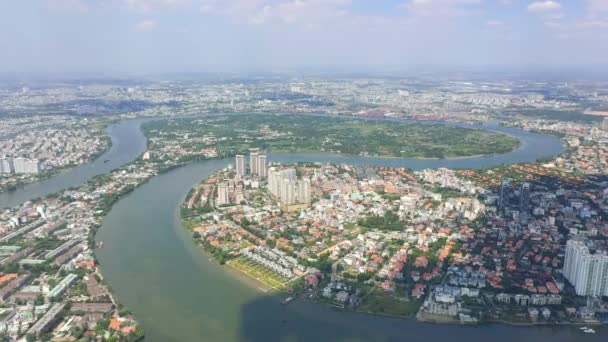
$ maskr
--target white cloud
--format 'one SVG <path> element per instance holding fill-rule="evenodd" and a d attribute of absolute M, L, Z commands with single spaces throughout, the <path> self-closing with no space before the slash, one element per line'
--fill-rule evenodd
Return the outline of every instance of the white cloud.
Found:
<path fill-rule="evenodd" d="M 351 0 L 202 0 L 199 8 L 200 12 L 206 15 L 223 15 L 234 19 L 239 22 L 246 22 L 252 24 L 264 24 L 275 22 L 286 24 L 297 24 L 308 27 L 314 26 L 320 22 L 326 21 L 330 19 L 343 18 L 349 13 L 348 10 L 352 2 Z"/>
<path fill-rule="evenodd" d="M 140 32 L 147 32 L 155 30 L 158 26 L 158 24 L 155 20 L 147 19 L 142 21 L 141 21 L 136 25 L 135 29 Z"/>
<path fill-rule="evenodd" d="M 47 0 L 48 6 L 51 11 L 67 14 L 78 14 L 88 12 L 89 9 L 86 3 L 81 0 Z"/>
<path fill-rule="evenodd" d="M 588 21 L 584 21 L 577 24 L 579 28 L 591 29 L 593 28 L 604 29 L 608 28 L 608 20 L 590 20 Z"/>
<path fill-rule="evenodd" d="M 141 12 L 156 12 L 188 8 L 192 4 L 192 0 L 121 0 L 128 9 L 131 10 Z"/>
<path fill-rule="evenodd" d="M 528 10 L 532 12 L 545 12 L 556 11 L 561 9 L 561 4 L 557 2 L 551 0 L 548 0 L 544 1 L 540 1 L 534 2 L 528 5 Z"/>
<path fill-rule="evenodd" d="M 558 22 L 554 22 L 548 21 L 550 22 L 544 22 L 543 25 L 548 28 L 555 29 L 563 27 L 564 26 L 560 23 Z"/>
<path fill-rule="evenodd" d="M 407 9 L 413 16 L 434 17 L 451 17 L 466 16 L 478 14 L 482 11 L 478 6 L 483 2 L 480 0 L 412 0 L 401 5 L 400 7 Z"/>
<path fill-rule="evenodd" d="M 586 0 L 586 9 L 589 15 L 595 15 L 604 14 L 608 13 L 608 1 L 606 0 Z"/>

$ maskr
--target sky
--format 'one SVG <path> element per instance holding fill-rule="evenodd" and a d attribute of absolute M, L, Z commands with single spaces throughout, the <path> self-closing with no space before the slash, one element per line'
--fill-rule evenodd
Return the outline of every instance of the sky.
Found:
<path fill-rule="evenodd" d="M 277 71 L 293 69 L 343 70 L 489 67 L 588 68 L 608 68 L 608 0 L 0 0 L 0 72 L 96 72 L 107 73 L 140 72 L 144 73 L 238 71 Z"/>

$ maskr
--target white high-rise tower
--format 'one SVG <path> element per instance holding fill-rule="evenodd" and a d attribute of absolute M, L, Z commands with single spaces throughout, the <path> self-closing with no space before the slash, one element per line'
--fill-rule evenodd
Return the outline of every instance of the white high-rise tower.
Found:
<path fill-rule="evenodd" d="M 268 175 L 268 171 L 267 156 L 264 154 L 259 154 L 257 158 L 257 167 L 258 175 L 263 178 L 267 177 Z"/>
<path fill-rule="evenodd" d="M 250 165 L 251 174 L 255 176 L 259 175 L 258 164 L 258 159 L 259 153 L 255 152 L 251 152 L 250 155 L 250 161 L 249 165 Z"/>
<path fill-rule="evenodd" d="M 236 155 L 236 165 L 235 165 L 237 176 L 241 177 L 245 176 L 246 172 L 245 157 L 244 155 Z"/>
<path fill-rule="evenodd" d="M 608 255 L 598 252 L 591 254 L 585 242 L 580 240 L 569 240 L 566 245 L 566 252 L 563 271 L 564 276 L 575 288 L 576 295 L 587 296 L 608 296 Z"/>

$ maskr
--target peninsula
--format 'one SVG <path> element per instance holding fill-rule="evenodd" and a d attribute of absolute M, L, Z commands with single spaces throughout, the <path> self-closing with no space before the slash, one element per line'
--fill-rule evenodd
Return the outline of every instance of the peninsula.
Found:
<path fill-rule="evenodd" d="M 195 187 L 187 196 L 180 213 L 182 223 L 196 241 L 220 263 L 253 279 L 262 290 L 284 292 L 288 302 L 296 298 L 324 303 L 339 308 L 377 314 L 415 318 L 428 322 L 473 324 L 485 322 L 499 322 L 513 324 L 600 324 L 588 308 L 595 304 L 581 296 L 572 259 L 590 246 L 599 250 L 605 249 L 606 223 L 596 214 L 595 224 L 602 225 L 601 234 L 590 240 L 569 240 L 566 231 L 573 228 L 577 218 L 593 217 L 603 206 L 593 198 L 607 197 L 598 185 L 606 179 L 581 179 L 537 164 L 515 165 L 477 171 L 444 169 L 413 171 L 409 169 L 315 163 L 269 163 L 263 153 L 253 150 L 249 156 L 237 155 L 234 165 L 217 172 Z M 560 245 L 568 245 L 565 257 L 557 251 Z M 554 182 L 557 176 L 564 181 L 559 185 Z"/>
<path fill-rule="evenodd" d="M 262 114 L 235 114 L 210 116 L 205 118 L 179 119 L 152 122 L 145 125 L 146 134 L 151 137 L 151 149 L 157 148 L 156 141 L 169 139 L 175 144 L 179 144 L 186 151 L 199 149 L 211 146 L 217 148 L 220 155 L 231 155 L 252 148 L 268 149 L 273 152 L 320 152 L 383 157 L 420 158 L 457 158 L 510 152 L 519 145 L 518 139 L 504 134 L 480 129 L 465 128 L 442 124 L 369 120 L 341 117 Z"/>

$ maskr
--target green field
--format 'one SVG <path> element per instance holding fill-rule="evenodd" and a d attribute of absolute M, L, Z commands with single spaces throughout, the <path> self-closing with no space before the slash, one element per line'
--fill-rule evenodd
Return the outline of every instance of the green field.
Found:
<path fill-rule="evenodd" d="M 224 139 L 211 144 L 219 148 L 220 152 L 227 155 L 246 151 L 251 148 L 268 148 L 275 152 L 322 152 L 389 157 L 430 158 L 450 158 L 510 152 L 520 144 L 516 138 L 502 134 L 478 129 L 462 128 L 439 124 L 404 123 L 383 121 L 374 121 L 343 117 L 304 116 L 260 114 L 234 114 L 195 119 L 180 119 L 149 122 L 145 126 L 146 136 L 179 141 L 185 135 L 191 138 L 211 136 Z M 185 142 L 181 146 L 188 148 L 204 148 L 205 143 Z"/>
<path fill-rule="evenodd" d="M 379 289 L 375 289 L 364 298 L 359 308 L 359 311 L 380 314 L 399 316 L 409 317 L 413 316 L 417 313 L 420 306 L 420 302 L 410 301 L 400 301 L 395 299 L 389 295 L 385 294 Z"/>

